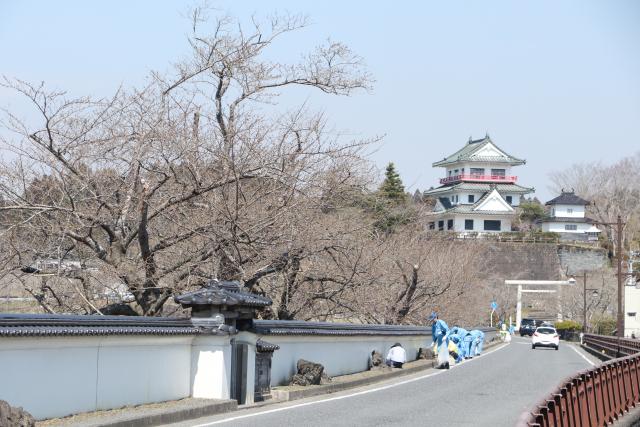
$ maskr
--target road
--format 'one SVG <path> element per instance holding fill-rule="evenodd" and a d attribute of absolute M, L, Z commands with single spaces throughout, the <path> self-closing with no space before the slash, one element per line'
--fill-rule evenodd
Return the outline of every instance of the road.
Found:
<path fill-rule="evenodd" d="M 562 343 L 558 351 L 551 349 L 531 349 L 530 339 L 515 337 L 510 344 L 492 348 L 482 355 L 452 368 L 448 371 L 438 370 L 354 390 L 313 398 L 253 408 L 172 425 L 172 427 L 239 426 L 279 427 L 284 426 L 303 426 L 307 427 L 342 426 L 513 426 L 521 413 L 550 391 L 565 377 L 599 362 L 571 344 Z"/>

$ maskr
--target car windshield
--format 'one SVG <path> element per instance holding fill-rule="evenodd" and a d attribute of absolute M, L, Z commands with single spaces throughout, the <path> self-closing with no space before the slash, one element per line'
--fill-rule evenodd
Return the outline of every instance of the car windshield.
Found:
<path fill-rule="evenodd" d="M 538 328 L 537 331 L 538 333 L 547 334 L 555 334 L 556 332 L 556 330 L 552 328 Z"/>
<path fill-rule="evenodd" d="M 535 323 L 535 321 L 531 319 L 523 319 L 521 323 L 523 325 L 534 325 Z"/>

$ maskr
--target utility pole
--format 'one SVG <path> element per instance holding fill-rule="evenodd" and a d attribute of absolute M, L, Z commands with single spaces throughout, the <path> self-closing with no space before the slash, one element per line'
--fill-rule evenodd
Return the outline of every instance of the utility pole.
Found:
<path fill-rule="evenodd" d="M 623 257 L 622 256 L 622 231 L 623 225 L 620 214 L 617 217 L 617 250 L 616 248 L 617 263 L 618 296 L 617 307 L 618 311 L 617 316 L 617 337 L 624 337 L 624 306 L 623 302 L 624 294 L 624 284 L 622 270 Z"/>
<path fill-rule="evenodd" d="M 583 274 L 583 324 L 582 328 L 583 334 L 587 332 L 586 301 L 586 271 L 584 271 Z"/>
<path fill-rule="evenodd" d="M 596 224 L 612 226 L 616 226 L 616 247 L 617 271 L 618 290 L 617 301 L 617 337 L 624 337 L 624 306 L 623 302 L 624 294 L 624 285 L 622 269 L 623 264 L 622 247 L 622 236 L 624 224 L 619 214 L 615 223 L 603 223 L 599 222 Z"/>
<path fill-rule="evenodd" d="M 587 298 L 586 300 L 587 291 L 593 292 L 593 297 L 597 296 L 598 293 L 596 288 L 586 288 L 587 282 L 587 275 L 586 270 L 583 273 L 583 324 L 582 329 L 583 333 L 586 333 L 588 328 L 587 327 Z"/>

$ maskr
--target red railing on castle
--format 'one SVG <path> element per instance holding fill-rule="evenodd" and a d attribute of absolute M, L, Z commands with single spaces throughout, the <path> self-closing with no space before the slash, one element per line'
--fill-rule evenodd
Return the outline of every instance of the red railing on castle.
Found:
<path fill-rule="evenodd" d="M 609 354 L 623 356 L 581 373 L 564 381 L 551 395 L 541 401 L 532 409 L 521 416 L 519 425 L 524 426 L 605 426 L 620 418 L 640 402 L 640 344 L 637 340 L 585 334 L 585 343 L 594 349 Z"/>

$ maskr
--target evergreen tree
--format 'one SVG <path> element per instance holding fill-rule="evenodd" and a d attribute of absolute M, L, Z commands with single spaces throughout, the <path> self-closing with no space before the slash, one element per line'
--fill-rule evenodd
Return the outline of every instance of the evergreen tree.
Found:
<path fill-rule="evenodd" d="M 545 213 L 544 208 L 541 203 L 534 201 L 527 201 L 520 204 L 520 220 L 525 221 L 532 223 L 537 220 L 545 217 Z"/>
<path fill-rule="evenodd" d="M 381 195 L 387 199 L 398 202 L 404 200 L 406 197 L 404 186 L 399 175 L 396 170 L 394 165 L 391 161 L 386 168 L 385 175 L 385 179 L 380 188 Z"/>

